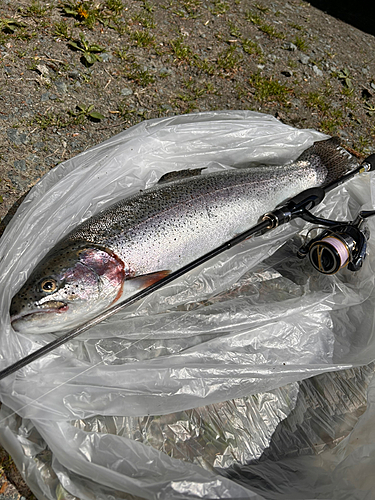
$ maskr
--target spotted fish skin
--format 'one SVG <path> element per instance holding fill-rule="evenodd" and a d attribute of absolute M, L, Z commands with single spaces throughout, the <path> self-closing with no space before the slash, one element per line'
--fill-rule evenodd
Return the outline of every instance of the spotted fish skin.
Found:
<path fill-rule="evenodd" d="M 274 208 L 285 200 L 308 188 L 326 184 L 358 166 L 356 160 L 333 139 L 316 143 L 304 152 L 294 163 L 283 166 L 263 166 L 235 169 L 192 176 L 162 182 L 151 188 L 118 202 L 79 225 L 54 247 L 37 266 L 25 284 L 12 301 L 11 313 L 13 329 L 27 333 L 62 331 L 78 325 L 124 298 L 213 249 L 255 224 L 261 215 Z"/>

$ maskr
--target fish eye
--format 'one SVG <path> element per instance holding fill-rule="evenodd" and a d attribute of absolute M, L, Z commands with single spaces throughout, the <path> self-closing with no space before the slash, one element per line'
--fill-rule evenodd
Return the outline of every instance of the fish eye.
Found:
<path fill-rule="evenodd" d="M 52 278 L 46 278 L 41 282 L 40 287 L 43 292 L 49 293 L 53 293 L 57 288 L 57 281 Z"/>

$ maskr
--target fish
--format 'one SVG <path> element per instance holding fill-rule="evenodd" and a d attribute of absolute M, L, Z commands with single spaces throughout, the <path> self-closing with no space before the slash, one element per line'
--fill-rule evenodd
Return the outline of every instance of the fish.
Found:
<path fill-rule="evenodd" d="M 284 165 L 261 165 L 204 173 L 204 169 L 184 170 L 164 175 L 157 184 L 115 203 L 78 225 L 64 237 L 42 258 L 21 288 L 12 299 L 10 308 L 11 324 L 15 331 L 25 334 L 37 334 L 63 332 L 81 324 L 135 293 L 210 251 L 254 225 L 264 213 L 271 210 L 289 198 L 310 187 L 323 186 L 337 179 L 358 166 L 357 160 L 340 145 L 337 137 L 316 142 L 302 153 L 294 162 Z"/>

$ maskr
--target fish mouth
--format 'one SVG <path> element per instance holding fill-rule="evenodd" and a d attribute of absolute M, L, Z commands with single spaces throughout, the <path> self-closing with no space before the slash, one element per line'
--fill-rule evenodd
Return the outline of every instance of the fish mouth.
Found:
<path fill-rule="evenodd" d="M 32 316 L 41 315 L 48 313 L 60 313 L 64 312 L 68 310 L 68 305 L 61 301 L 50 301 L 42 304 L 37 308 L 19 313 L 17 314 L 11 315 L 11 324 L 12 324 L 19 320 L 26 320 Z"/>

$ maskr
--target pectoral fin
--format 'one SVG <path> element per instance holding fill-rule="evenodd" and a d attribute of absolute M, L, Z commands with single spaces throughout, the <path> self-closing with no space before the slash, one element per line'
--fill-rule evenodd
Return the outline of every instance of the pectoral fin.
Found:
<path fill-rule="evenodd" d="M 137 276 L 133 278 L 127 279 L 124 281 L 122 290 L 121 299 L 124 299 L 157 282 L 171 273 L 171 270 L 163 270 L 151 273 Z"/>
<path fill-rule="evenodd" d="M 170 274 L 172 272 L 169 270 L 163 270 L 159 271 L 134 277 L 129 280 L 130 281 L 132 285 L 134 285 L 139 289 L 145 288 L 159 281 L 163 278 Z"/>

